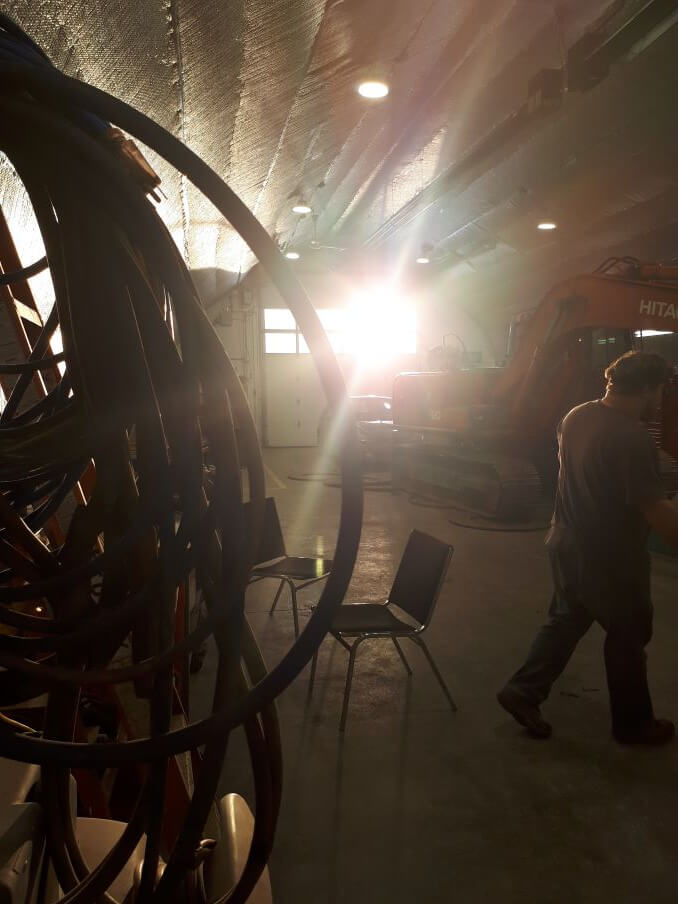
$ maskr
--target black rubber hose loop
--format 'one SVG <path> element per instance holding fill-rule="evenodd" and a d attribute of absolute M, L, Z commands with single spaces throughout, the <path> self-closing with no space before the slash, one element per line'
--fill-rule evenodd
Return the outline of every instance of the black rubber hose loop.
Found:
<path fill-rule="evenodd" d="M 66 742 L 33 740 L 0 731 L 3 747 L 10 756 L 35 762 L 53 761 L 66 765 L 111 765 L 163 757 L 197 746 L 252 717 L 288 686 L 309 660 L 326 631 L 348 585 L 358 546 L 362 516 L 361 476 L 355 436 L 342 463 L 342 510 L 333 570 L 329 577 L 318 605 L 298 641 L 275 668 L 251 689 L 248 695 L 202 721 L 158 738 L 133 741 L 126 744 L 100 744 L 95 748 Z M 58 107 L 73 105 L 113 122 L 152 148 L 186 176 L 207 196 L 240 233 L 278 286 L 284 299 L 294 314 L 315 359 L 321 381 L 331 404 L 340 404 L 346 394 L 342 376 L 317 317 L 303 291 L 265 231 L 237 197 L 212 170 L 176 139 L 139 112 L 99 90 L 61 75 L 47 68 L 0 64 L 0 72 L 6 84 L 30 89 L 37 99 L 47 98 Z"/>

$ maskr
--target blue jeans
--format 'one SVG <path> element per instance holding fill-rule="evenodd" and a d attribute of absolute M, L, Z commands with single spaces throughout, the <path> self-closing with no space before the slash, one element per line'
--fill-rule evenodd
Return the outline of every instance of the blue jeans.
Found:
<path fill-rule="evenodd" d="M 633 735 L 646 722 L 654 718 L 647 680 L 645 647 L 652 635 L 652 606 L 642 593 L 635 606 L 629 606 L 627 598 L 619 608 L 625 613 L 623 618 L 595 616 L 595 612 L 615 612 L 615 600 L 596 601 L 596 605 L 585 605 L 585 596 L 576 585 L 562 586 L 563 569 L 552 560 L 555 588 L 548 615 L 548 620 L 537 633 L 524 664 L 506 685 L 537 706 L 546 700 L 553 684 L 565 668 L 580 639 L 596 620 L 606 629 L 604 651 L 613 733 L 617 736 Z"/>

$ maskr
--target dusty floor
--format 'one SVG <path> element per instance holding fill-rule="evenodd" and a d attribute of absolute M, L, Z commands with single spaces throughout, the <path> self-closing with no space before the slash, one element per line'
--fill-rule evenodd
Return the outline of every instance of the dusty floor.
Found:
<path fill-rule="evenodd" d="M 349 600 L 384 599 L 409 531 L 416 526 L 452 543 L 456 551 L 427 640 L 460 708 L 453 715 L 417 648 L 406 649 L 415 674 L 409 680 L 391 644 L 365 643 L 357 659 L 354 689 L 345 737 L 338 730 L 347 654 L 330 639 L 323 644 L 314 696 L 307 705 L 308 668 L 279 701 L 286 769 L 284 799 L 271 870 L 276 904 L 430 904 L 450 901 L 555 904 L 594 902 L 675 904 L 678 863 L 678 744 L 659 750 L 619 748 L 610 738 L 602 655 L 602 633 L 595 627 L 584 640 L 544 710 L 555 726 L 551 741 L 533 742 L 498 708 L 493 695 L 519 663 L 544 613 L 551 588 L 541 534 L 482 533 L 451 526 L 447 512 L 414 507 L 404 496 L 367 492 L 362 543 Z M 287 475 L 313 469 L 310 451 L 268 450 L 270 489 L 277 501 L 289 551 L 300 555 L 333 548 L 339 501 L 339 490 L 289 480 Z M 676 644 L 678 640 L 678 561 L 656 556 L 654 567 L 655 637 L 649 649 L 650 674 L 657 714 L 678 718 Z M 275 662 L 293 639 L 289 599 L 282 599 L 273 618 L 267 614 L 275 584 L 251 587 L 247 611 L 269 663 Z M 221 789 L 251 793 L 242 746 L 234 744 Z M 196 711 L 210 682 L 210 657 L 196 686 Z M 318 598 L 314 587 L 303 596 L 302 608 Z"/>

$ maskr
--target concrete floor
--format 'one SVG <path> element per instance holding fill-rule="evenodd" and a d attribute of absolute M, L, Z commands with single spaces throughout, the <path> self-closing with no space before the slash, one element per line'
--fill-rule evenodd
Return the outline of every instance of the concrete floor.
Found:
<path fill-rule="evenodd" d="M 407 648 L 415 676 L 408 679 L 390 643 L 364 643 L 358 656 L 347 730 L 343 738 L 338 731 L 347 655 L 331 638 L 322 645 L 315 694 L 307 706 L 308 668 L 279 701 L 286 769 L 284 798 L 271 870 L 275 904 L 381 904 L 451 902 L 595 902 L 675 904 L 678 861 L 678 744 L 656 750 L 620 748 L 610 738 L 600 630 L 595 627 L 583 641 L 544 709 L 555 728 L 551 741 L 532 741 L 497 705 L 493 695 L 521 660 L 546 609 L 551 588 L 541 533 L 482 533 L 450 525 L 447 512 L 415 507 L 403 496 L 368 492 L 362 541 L 349 599 L 367 601 L 385 598 L 409 531 L 416 526 L 452 543 L 456 550 L 427 640 L 460 708 L 453 715 L 418 649 Z M 270 488 L 276 498 L 290 553 L 309 554 L 333 549 L 340 491 L 287 479 L 287 474 L 313 470 L 313 454 L 307 450 L 268 450 Z M 649 651 L 650 676 L 657 714 L 678 717 L 674 692 L 678 669 L 675 653 L 678 616 L 675 597 L 678 561 L 657 556 L 654 564 L 655 636 Z M 267 612 L 275 585 L 258 584 L 250 590 L 248 613 L 269 664 L 276 662 L 293 638 L 289 601 L 283 598 L 273 618 Z M 221 789 L 252 796 L 242 745 L 238 739 L 231 750 Z M 209 658 L 196 686 L 196 710 L 206 697 L 212 665 Z M 309 606 L 319 595 L 314 587 L 302 598 Z"/>

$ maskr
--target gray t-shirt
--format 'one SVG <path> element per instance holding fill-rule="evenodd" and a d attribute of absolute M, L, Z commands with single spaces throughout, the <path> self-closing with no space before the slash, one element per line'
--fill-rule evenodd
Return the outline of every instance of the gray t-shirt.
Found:
<path fill-rule="evenodd" d="M 586 560 L 629 574 L 647 568 L 648 557 L 646 549 L 648 526 L 641 509 L 667 496 L 660 480 L 658 455 L 653 439 L 642 423 L 598 400 L 586 403 L 575 408 L 564 417 L 558 429 L 560 469 L 552 529 L 547 543 L 552 548 L 574 545 L 584 554 Z"/>

